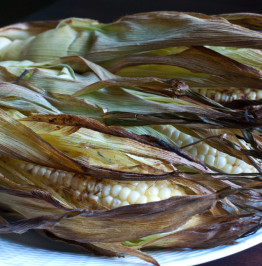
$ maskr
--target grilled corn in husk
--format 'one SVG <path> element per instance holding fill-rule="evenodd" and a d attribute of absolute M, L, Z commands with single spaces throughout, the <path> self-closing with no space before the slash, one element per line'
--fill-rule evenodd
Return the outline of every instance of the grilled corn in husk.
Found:
<path fill-rule="evenodd" d="M 79 245 L 98 254 L 110 256 L 133 255 L 157 265 L 157 261 L 141 249 L 156 247 L 161 248 L 207 248 L 223 244 L 230 244 L 236 239 L 258 229 L 261 225 L 261 171 L 262 142 L 261 135 L 261 104 L 262 20 L 259 14 L 230 14 L 214 16 L 192 13 L 166 12 L 154 12 L 127 16 L 110 24 L 103 24 L 93 20 L 73 18 L 55 22 L 20 23 L 0 29 L 0 206 L 9 212 L 17 214 L 17 220 L 10 222 L 7 214 L 0 218 L 0 233 L 22 233 L 32 229 L 40 230 L 48 237 Z"/>

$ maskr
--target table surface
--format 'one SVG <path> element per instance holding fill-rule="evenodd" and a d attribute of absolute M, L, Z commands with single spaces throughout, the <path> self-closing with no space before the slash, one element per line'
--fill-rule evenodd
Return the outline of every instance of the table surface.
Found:
<path fill-rule="evenodd" d="M 37 6 L 32 3 L 40 2 L 38 1 L 23 0 L 25 1 L 20 1 L 25 5 L 30 2 L 31 4 L 31 9 L 27 9 L 27 11 L 19 10 L 19 16 L 18 17 L 14 6 L 11 11 L 8 8 L 8 3 L 6 3 L 7 16 L 3 16 L 0 20 L 0 25 L 4 25 L 21 21 L 40 20 L 45 20 L 60 19 L 70 17 L 86 17 L 99 20 L 103 22 L 109 22 L 127 14 L 149 11 L 164 10 L 187 11 L 201 12 L 208 14 L 214 14 L 236 12 L 249 12 L 262 13 L 262 6 L 259 1 L 225 0 L 221 0 L 215 4 L 210 4 L 210 0 L 186 0 L 182 1 L 164 0 L 159 1 L 145 0 L 141 3 L 143 1 L 105 0 L 98 0 L 92 1 L 86 0 L 62 0 L 58 1 L 52 0 L 44 1 L 39 1 L 45 3 L 40 6 Z M 262 249 L 262 243 L 254 247 L 236 254 L 208 263 L 202 264 L 202 266 L 221 266 L 236 265 L 240 266 L 255 265 L 262 265 L 261 259 Z M 30 10 L 31 14 L 28 13 Z"/>

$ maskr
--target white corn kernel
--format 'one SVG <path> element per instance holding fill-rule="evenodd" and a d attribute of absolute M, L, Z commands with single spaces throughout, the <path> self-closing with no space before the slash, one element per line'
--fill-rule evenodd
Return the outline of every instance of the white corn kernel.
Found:
<path fill-rule="evenodd" d="M 184 144 L 184 141 L 186 141 L 188 137 L 188 135 L 184 133 L 181 132 L 180 135 L 179 140 L 181 140 Z"/>
<path fill-rule="evenodd" d="M 79 191 L 84 192 L 82 191 L 86 190 L 87 186 L 87 182 L 88 181 L 84 180 L 79 182 L 79 186 L 78 187 Z M 67 179 L 66 178 L 66 176 L 65 176 L 63 180 Z"/>
<path fill-rule="evenodd" d="M 197 157 L 198 153 L 197 148 L 194 148 L 190 150 L 190 154 L 191 154 L 195 157 Z"/>
<path fill-rule="evenodd" d="M 102 196 L 108 196 L 110 192 L 111 188 L 111 186 L 110 185 L 106 185 L 105 187 L 104 185 L 102 192 Z"/>
<path fill-rule="evenodd" d="M 227 173 L 231 173 L 232 171 L 233 166 L 231 164 L 227 164 L 220 170 L 222 170 Z"/>
<path fill-rule="evenodd" d="M 171 136 L 173 132 L 172 128 L 169 126 L 168 125 L 164 131 L 165 135 L 169 137 L 171 137 Z"/>
<path fill-rule="evenodd" d="M 176 196 L 182 196 L 186 194 L 183 194 L 181 190 L 175 189 L 177 190 L 173 190 L 171 194 L 171 197 Z"/>
<path fill-rule="evenodd" d="M 122 188 L 122 186 L 118 185 L 114 185 L 111 192 L 114 197 L 118 196 L 118 195 Z"/>
<path fill-rule="evenodd" d="M 64 179 L 64 185 L 68 187 L 70 187 L 72 181 L 73 175 L 74 174 L 67 173 Z"/>
<path fill-rule="evenodd" d="M 257 93 L 257 99 L 262 99 L 262 90 L 258 90 Z"/>
<path fill-rule="evenodd" d="M 239 99 L 238 98 L 237 94 L 233 94 L 232 97 L 232 101 L 235 100 Z"/>
<path fill-rule="evenodd" d="M 121 205 L 121 201 L 119 199 L 115 198 L 112 202 L 112 207 L 115 208 L 119 207 Z"/>
<path fill-rule="evenodd" d="M 214 100 L 218 102 L 221 100 L 221 93 L 219 92 L 218 91 L 215 95 L 215 99 Z"/>
<path fill-rule="evenodd" d="M 236 166 L 234 166 L 232 170 L 232 174 L 238 174 L 242 172 L 242 169 L 240 167 Z"/>
<path fill-rule="evenodd" d="M 236 158 L 232 156 L 227 156 L 227 163 L 233 165 L 235 164 L 236 160 Z"/>
<path fill-rule="evenodd" d="M 120 191 L 119 196 L 119 197 L 121 201 L 125 201 L 128 197 L 131 191 L 130 188 L 126 187 L 125 187 Z"/>
<path fill-rule="evenodd" d="M 64 184 L 63 183 L 63 178 L 60 174 L 58 177 L 57 183 L 60 185 Z"/>
<path fill-rule="evenodd" d="M 163 188 L 159 191 L 159 195 L 161 199 L 166 199 L 170 197 L 171 195 L 171 190 L 170 189 L 166 187 L 167 188 Z"/>
<path fill-rule="evenodd" d="M 248 95 L 248 99 L 251 100 L 256 100 L 256 93 L 254 92 L 250 92 Z"/>
<path fill-rule="evenodd" d="M 180 147 L 182 146 L 183 142 L 182 140 L 178 140 L 177 142 L 177 146 Z"/>
<path fill-rule="evenodd" d="M 151 196 L 148 198 L 148 202 L 151 202 L 160 201 L 160 198 L 157 196 Z"/>
<path fill-rule="evenodd" d="M 217 157 L 215 160 L 215 164 L 214 164 L 216 168 L 220 168 L 219 169 L 224 167 L 225 166 L 227 162 L 225 158 L 226 157 Z"/>
<path fill-rule="evenodd" d="M 197 148 L 198 154 L 205 155 L 207 154 L 209 150 L 209 146 L 206 144 L 204 143 L 197 146 Z"/>
<path fill-rule="evenodd" d="M 138 204 L 143 204 L 148 202 L 147 199 L 147 197 L 143 195 L 144 196 L 140 196 L 137 201 Z"/>
<path fill-rule="evenodd" d="M 76 177 L 72 179 L 72 183 L 71 184 L 72 188 L 76 190 L 77 188 L 78 190 L 80 179 L 77 177 Z"/>
<path fill-rule="evenodd" d="M 52 173 L 50 177 L 50 178 L 53 183 L 57 183 L 57 180 L 59 175 L 58 171 L 56 171 Z M 78 187 L 74 188 L 77 189 L 77 188 Z"/>
<path fill-rule="evenodd" d="M 183 146 L 186 146 L 192 144 L 194 142 L 193 138 L 189 137 L 184 141 Z"/>
<path fill-rule="evenodd" d="M 130 204 L 134 204 L 138 199 L 140 197 L 140 193 L 136 191 L 131 191 L 131 192 L 128 197 L 128 201 Z"/>
<path fill-rule="evenodd" d="M 148 188 L 148 184 L 144 182 L 140 182 L 142 183 L 138 184 L 137 189 L 138 192 L 142 194 L 146 193 L 145 192 Z"/>
<path fill-rule="evenodd" d="M 90 192 L 94 191 L 96 183 L 95 181 L 89 181 L 87 187 L 88 187 L 88 191 Z"/>
<path fill-rule="evenodd" d="M 109 195 L 103 198 L 102 199 L 102 204 L 109 207 L 111 204 L 113 200 L 113 197 Z"/>
<path fill-rule="evenodd" d="M 66 173 L 64 172 L 59 171 L 58 184 L 62 185 L 64 183 L 64 179 L 66 175 Z"/>
<path fill-rule="evenodd" d="M 215 156 L 217 154 L 217 150 L 214 148 L 210 146 L 209 149 L 208 154 L 211 155 Z"/>
<path fill-rule="evenodd" d="M 48 178 L 49 179 L 52 172 L 52 170 L 51 169 L 47 169 L 44 175 L 44 177 Z"/>
<path fill-rule="evenodd" d="M 205 159 L 205 156 L 201 154 L 198 153 L 197 158 L 202 161 L 206 160 Z"/>
<path fill-rule="evenodd" d="M 130 203 L 126 201 L 123 202 L 119 205 L 121 206 L 125 206 L 130 205 Z"/>
<path fill-rule="evenodd" d="M 97 195 L 92 194 L 92 195 L 89 196 L 90 198 L 97 202 L 98 202 L 99 198 Z"/>
<path fill-rule="evenodd" d="M 34 168 L 34 164 L 31 163 L 27 164 L 27 165 L 25 169 L 29 171 Z"/>
<path fill-rule="evenodd" d="M 252 173 L 252 168 L 248 167 L 243 167 L 245 168 L 242 168 L 243 173 Z"/>
<path fill-rule="evenodd" d="M 158 188 L 153 186 L 149 188 L 146 192 L 146 194 L 150 196 L 154 196 L 158 195 L 159 190 L 158 189 Z"/>
<path fill-rule="evenodd" d="M 205 157 L 205 161 L 204 162 L 209 165 L 212 166 L 214 166 L 215 158 L 216 157 L 212 155 L 208 155 Z"/>
<path fill-rule="evenodd" d="M 35 175 L 39 174 L 38 173 L 38 171 L 40 167 L 38 166 L 34 166 L 32 170 L 32 174 Z"/>
<path fill-rule="evenodd" d="M 178 139 L 180 135 L 180 131 L 176 129 L 175 129 L 172 134 L 171 138 L 173 139 L 171 140 L 175 140 L 174 141 Z"/>

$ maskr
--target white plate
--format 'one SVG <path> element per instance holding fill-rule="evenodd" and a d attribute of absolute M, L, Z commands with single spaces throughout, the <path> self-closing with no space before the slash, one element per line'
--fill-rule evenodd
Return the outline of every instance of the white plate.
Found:
<path fill-rule="evenodd" d="M 151 264 L 134 257 L 128 256 L 124 258 L 117 258 L 97 257 L 91 254 L 82 253 L 78 251 L 73 247 L 45 239 L 33 232 L 22 235 L 2 235 L 0 238 L 0 249 L 1 253 L 0 258 L 0 265 L 3 266 L 18 266 L 26 266 L 30 265 L 39 266 L 61 266 L 67 265 L 78 266 L 82 265 L 99 266 L 105 265 L 124 266 L 147 266 Z M 257 233 L 238 240 L 236 244 L 228 246 L 222 246 L 210 249 L 173 252 L 171 251 L 152 251 L 147 253 L 151 254 L 156 259 L 157 259 L 161 266 L 172 266 L 176 265 L 183 266 L 195 265 L 207 262 L 231 255 L 256 245 L 262 242 L 262 228 Z"/>

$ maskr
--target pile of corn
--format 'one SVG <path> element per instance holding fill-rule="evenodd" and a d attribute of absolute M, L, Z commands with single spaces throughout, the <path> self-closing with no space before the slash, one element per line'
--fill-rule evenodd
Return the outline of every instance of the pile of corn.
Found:
<path fill-rule="evenodd" d="M 115 256 L 130 254 L 157 265 L 157 260 L 139 250 L 150 247 L 183 248 L 203 248 L 226 244 L 261 226 L 261 176 L 262 140 L 261 136 L 262 72 L 262 16 L 257 14 L 231 14 L 214 16 L 192 13 L 166 12 L 155 12 L 130 15 L 110 24 L 105 24 L 89 19 L 72 18 L 54 22 L 35 22 L 14 24 L 0 29 L 0 207 L 21 216 L 16 222 L 8 223 L 8 215 L 0 217 L 0 233 L 24 232 L 31 229 L 41 229 L 47 236 L 76 244 L 102 255 Z"/>

